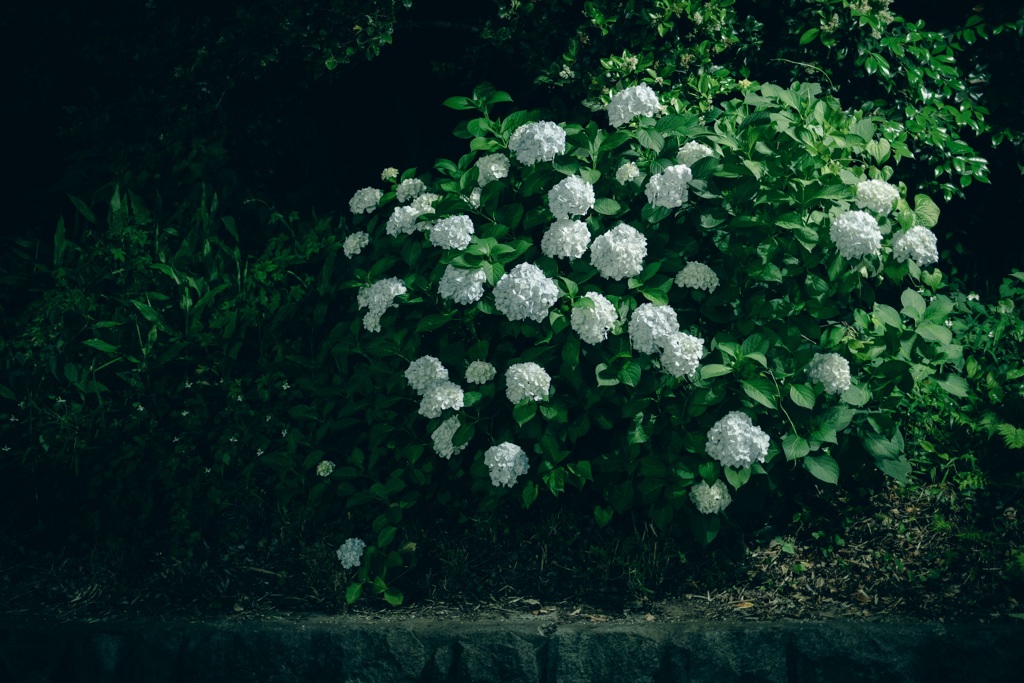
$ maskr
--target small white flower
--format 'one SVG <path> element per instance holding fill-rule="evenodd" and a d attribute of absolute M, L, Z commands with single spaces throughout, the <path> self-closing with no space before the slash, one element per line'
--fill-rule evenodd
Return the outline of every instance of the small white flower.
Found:
<path fill-rule="evenodd" d="M 331 461 L 327 460 L 323 460 L 317 465 L 316 472 L 317 475 L 324 478 L 329 477 L 335 468 L 335 464 Z"/>
<path fill-rule="evenodd" d="M 258 448 L 256 452 L 256 456 L 258 457 L 263 455 L 265 451 L 261 448 Z"/>
<path fill-rule="evenodd" d="M 640 173 L 639 169 L 635 163 L 630 161 L 621 165 L 616 172 L 616 179 L 620 184 L 624 185 L 639 177 Z"/>
<path fill-rule="evenodd" d="M 741 469 L 750 465 L 756 461 L 763 463 L 767 454 L 770 441 L 768 435 L 754 424 L 749 416 L 739 411 L 732 411 L 720 420 L 708 431 L 706 448 L 708 455 L 725 466 Z"/>
<path fill-rule="evenodd" d="M 430 228 L 430 239 L 431 243 L 442 248 L 449 249 L 463 250 L 468 246 L 474 233 L 474 227 L 471 219 L 465 215 L 458 215 L 436 221 Z"/>
<path fill-rule="evenodd" d="M 663 369 L 674 377 L 678 378 L 687 377 L 692 379 L 696 375 L 700 360 L 703 355 L 703 340 L 683 332 L 677 332 L 667 336 L 662 345 L 661 365 Z"/>
<path fill-rule="evenodd" d="M 645 193 L 650 204 L 660 207 L 673 208 L 682 206 L 688 199 L 688 192 L 687 185 L 692 179 L 692 173 L 689 166 L 681 164 L 668 167 L 662 172 L 651 177 L 648 182 Z"/>
<path fill-rule="evenodd" d="M 624 222 L 611 230 L 595 238 L 590 247 L 591 263 L 605 278 L 619 280 L 637 275 L 643 270 L 643 261 L 647 253 L 647 239 L 638 231 Z"/>
<path fill-rule="evenodd" d="M 267 422 L 271 421 L 272 417 L 272 415 L 267 414 L 265 417 L 265 422 Z"/>
<path fill-rule="evenodd" d="M 920 226 L 916 226 L 895 236 L 892 243 L 893 255 L 899 262 L 904 262 L 909 258 L 922 268 L 938 261 L 937 239 L 934 233 L 926 228 Z"/>
<path fill-rule="evenodd" d="M 514 267 L 512 271 L 502 276 L 494 287 L 495 307 L 511 321 L 529 319 L 539 322 L 543 321 L 558 297 L 558 288 L 554 281 L 546 276 L 541 269 L 532 264 L 523 263 Z"/>
<path fill-rule="evenodd" d="M 183 417 L 187 417 L 190 413 L 190 411 L 186 410 L 182 410 L 181 412 L 181 416 Z"/>
<path fill-rule="evenodd" d="M 172 440 L 172 443 L 177 443 L 180 441 L 180 437 L 179 436 L 175 436 Z"/>
<path fill-rule="evenodd" d="M 653 116 L 660 111 L 661 107 L 656 93 L 646 83 L 627 88 L 613 95 L 607 107 L 610 125 L 617 128 L 627 123 L 637 115 Z"/>
<path fill-rule="evenodd" d="M 555 221 L 544 234 L 541 244 L 541 250 L 547 256 L 554 258 L 562 258 L 573 259 L 580 258 L 585 252 L 591 241 L 591 234 L 585 222 L 564 218 Z"/>
<path fill-rule="evenodd" d="M 367 187 L 357 191 L 350 200 L 349 205 L 350 211 L 355 214 L 370 213 L 376 209 L 383 194 L 380 190 L 371 187 Z"/>
<path fill-rule="evenodd" d="M 594 207 L 595 197 L 593 185 L 576 175 L 567 177 L 555 185 L 548 193 L 549 211 L 558 219 L 567 219 L 572 216 L 584 216 Z"/>
<path fill-rule="evenodd" d="M 339 548 L 336 552 L 337 558 L 345 569 L 351 569 L 360 566 L 361 562 L 361 558 L 366 547 L 365 542 L 358 538 L 348 538 Z"/>
<path fill-rule="evenodd" d="M 443 459 L 450 459 L 451 456 L 460 453 L 466 446 L 466 444 L 456 447 L 453 442 L 453 439 L 460 426 L 460 422 L 456 416 L 452 416 L 446 420 L 432 433 L 431 438 L 435 452 Z"/>
<path fill-rule="evenodd" d="M 418 412 L 429 419 L 440 417 L 444 410 L 448 409 L 459 410 L 464 406 L 464 392 L 459 386 L 449 381 L 438 381 L 429 386 L 424 392 Z"/>
<path fill-rule="evenodd" d="M 528 472 L 529 464 L 527 457 L 522 448 L 508 441 L 490 448 L 485 452 L 484 463 L 488 467 L 492 485 L 496 487 L 502 486 L 510 487 L 514 486 L 518 477 Z"/>
<path fill-rule="evenodd" d="M 282 391 L 286 391 L 291 388 L 290 387 L 291 385 L 286 381 L 284 381 L 281 386 Z"/>
<path fill-rule="evenodd" d="M 144 412 L 145 410 L 145 408 L 140 404 L 138 405 L 136 405 L 136 410 L 139 412 Z"/>
<path fill-rule="evenodd" d="M 479 169 L 478 182 L 479 187 L 483 187 L 493 181 L 507 177 L 510 170 L 510 163 L 508 158 L 504 155 L 499 153 L 495 153 L 483 157 L 478 160 L 475 165 Z"/>
<path fill-rule="evenodd" d="M 690 141 L 680 148 L 677 154 L 677 161 L 681 164 L 691 167 L 700 159 L 713 156 L 715 152 L 708 146 L 694 141 Z"/>
<path fill-rule="evenodd" d="M 232 435 L 233 436 L 229 437 L 229 442 L 232 443 L 236 443 L 238 440 L 236 436 Z"/>
<path fill-rule="evenodd" d="M 530 167 L 539 161 L 553 161 L 557 155 L 564 153 L 566 136 L 565 131 L 555 123 L 547 121 L 524 124 L 516 129 L 509 140 L 509 147 L 516 155 L 518 162 Z"/>
<path fill-rule="evenodd" d="M 485 384 L 491 381 L 496 375 L 496 370 L 493 365 L 487 362 L 478 360 L 471 362 L 466 371 L 466 381 L 472 384 Z"/>
<path fill-rule="evenodd" d="M 404 374 L 412 389 L 418 394 L 422 396 L 430 386 L 437 382 L 444 381 L 449 379 L 448 371 L 436 357 L 425 355 L 411 362 Z"/>
<path fill-rule="evenodd" d="M 882 237 L 876 218 L 863 211 L 846 211 L 833 220 L 830 230 L 830 237 L 836 245 L 839 252 L 845 259 L 853 259 L 871 255 L 879 255 Z"/>
<path fill-rule="evenodd" d="M 677 286 L 693 288 L 700 290 L 705 290 L 711 293 L 717 288 L 720 282 L 716 273 L 709 267 L 705 264 L 695 261 L 691 261 L 675 276 L 675 283 Z"/>
<path fill-rule="evenodd" d="M 953 326 L 952 320 L 948 319 L 944 321 L 944 323 L 945 325 L 950 328 Z"/>
<path fill-rule="evenodd" d="M 807 371 L 811 381 L 823 384 L 827 394 L 840 394 L 852 386 L 849 361 L 837 353 L 819 354 L 815 353 L 808 366 Z"/>
<path fill-rule="evenodd" d="M 548 397 L 551 379 L 549 374 L 538 364 L 530 362 L 511 365 L 505 374 L 506 388 L 506 396 L 513 405 L 527 398 L 533 401 L 545 401 Z"/>
<path fill-rule="evenodd" d="M 399 183 L 396 189 L 396 194 L 397 198 L 400 203 L 405 203 L 417 197 L 426 191 L 426 186 L 424 182 L 416 178 L 407 178 Z"/>
<path fill-rule="evenodd" d="M 399 173 L 397 168 L 392 167 L 388 167 L 383 169 L 381 173 L 381 181 L 392 180 L 397 179 Z"/>
<path fill-rule="evenodd" d="M 978 294 L 974 293 L 971 293 L 967 295 L 966 299 L 969 301 L 978 301 L 980 298 Z"/>
<path fill-rule="evenodd" d="M 356 297 L 359 309 L 367 308 L 368 310 L 363 320 L 364 328 L 371 332 L 379 332 L 381 317 L 388 308 L 397 307 L 393 299 L 407 292 L 405 284 L 397 278 L 385 278 L 361 289 Z"/>
<path fill-rule="evenodd" d="M 368 245 L 370 241 L 368 233 L 360 231 L 347 236 L 343 243 L 343 252 L 346 257 L 350 258 L 354 255 L 361 253 L 362 249 Z"/>
<path fill-rule="evenodd" d="M 58 396 L 55 401 L 58 404 L 63 404 L 67 401 L 60 396 Z"/>
<path fill-rule="evenodd" d="M 282 437 L 286 437 L 288 433 L 288 429 L 286 428 L 284 429 L 282 429 L 281 434 Z"/>
<path fill-rule="evenodd" d="M 474 303 L 483 297 L 486 274 L 482 269 L 471 270 L 459 268 L 453 265 L 449 264 L 439 282 L 438 292 L 441 297 L 465 305 Z"/>
<path fill-rule="evenodd" d="M 9 446 L 5 445 L 0 449 L 1 450 L 4 452 L 8 452 L 12 449 Z"/>
<path fill-rule="evenodd" d="M 184 385 L 185 388 L 191 388 L 193 385 L 191 381 L 187 380 L 185 380 Z"/>
<path fill-rule="evenodd" d="M 700 512 L 705 515 L 716 514 L 725 510 L 731 502 L 731 498 L 727 488 L 723 482 L 717 480 L 711 487 L 703 481 L 691 487 L 689 495 L 690 499 Z"/>
<path fill-rule="evenodd" d="M 628 327 L 630 339 L 635 350 L 642 353 L 655 353 L 662 350 L 670 336 L 679 332 L 679 325 L 676 313 L 670 306 L 645 303 L 640 306 L 633 312 Z"/>
<path fill-rule="evenodd" d="M 886 215 L 891 212 L 899 198 L 899 192 L 897 188 L 880 180 L 869 180 L 858 183 L 856 194 L 856 206 L 861 209 L 866 209 L 881 215 Z"/>
<path fill-rule="evenodd" d="M 617 312 L 609 300 L 602 294 L 595 292 L 590 292 L 583 296 L 593 302 L 593 306 L 574 306 L 571 313 L 571 327 L 580 337 L 582 341 L 591 344 L 596 344 L 604 341 L 617 320 Z"/>

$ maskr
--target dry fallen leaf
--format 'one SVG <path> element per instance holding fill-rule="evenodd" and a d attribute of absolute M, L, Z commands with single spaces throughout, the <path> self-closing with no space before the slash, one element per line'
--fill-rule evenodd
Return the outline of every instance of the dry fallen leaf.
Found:
<path fill-rule="evenodd" d="M 656 617 L 652 614 L 649 613 L 645 615 L 644 619 L 648 622 L 652 622 L 656 620 Z"/>
<path fill-rule="evenodd" d="M 589 614 L 585 615 L 588 620 L 592 622 L 607 622 L 607 616 L 603 615 L 593 614 Z"/>
<path fill-rule="evenodd" d="M 754 603 L 747 601 L 741 601 L 735 605 L 735 609 L 748 609 L 754 607 Z"/>
<path fill-rule="evenodd" d="M 870 596 L 862 590 L 858 590 L 852 594 L 851 597 L 858 602 L 864 604 L 869 603 L 871 600 Z"/>

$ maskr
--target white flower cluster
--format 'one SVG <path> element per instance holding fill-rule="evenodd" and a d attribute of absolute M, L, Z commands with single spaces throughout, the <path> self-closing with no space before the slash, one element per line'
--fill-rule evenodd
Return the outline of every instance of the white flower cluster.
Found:
<path fill-rule="evenodd" d="M 506 388 L 506 396 L 513 405 L 527 398 L 533 401 L 543 401 L 547 400 L 550 387 L 551 378 L 544 368 L 532 362 L 514 364 L 509 367 L 505 374 Z"/>
<path fill-rule="evenodd" d="M 756 461 L 764 462 L 770 441 L 768 435 L 754 424 L 749 416 L 739 411 L 732 411 L 713 425 L 708 432 L 706 449 L 709 456 L 726 466 L 737 468 L 744 468 Z"/>
<path fill-rule="evenodd" d="M 522 448 L 509 442 L 505 442 L 490 448 L 485 452 L 484 463 L 488 467 L 492 485 L 510 487 L 514 486 L 519 475 L 527 474 L 529 463 L 526 455 Z"/>
<path fill-rule="evenodd" d="M 466 305 L 474 303 L 481 299 L 484 293 L 483 285 L 486 280 L 486 273 L 481 269 L 472 270 L 459 268 L 449 264 L 439 282 L 438 293 L 443 298 L 451 300 L 456 303 Z"/>
<path fill-rule="evenodd" d="M 558 288 L 553 280 L 545 276 L 542 270 L 533 264 L 525 263 L 518 265 L 499 279 L 494 288 L 495 306 L 511 321 L 529 319 L 539 322 L 543 321 L 558 296 Z"/>
<path fill-rule="evenodd" d="M 878 255 L 880 251 L 882 235 L 875 217 L 863 211 L 846 211 L 833 220 L 830 230 L 830 237 L 836 245 L 839 252 L 845 259 L 853 259 L 871 255 Z"/>
<path fill-rule="evenodd" d="M 462 250 L 468 246 L 474 233 L 474 227 L 471 219 L 465 215 L 457 215 L 435 221 L 430 228 L 430 239 L 431 243 L 442 248 Z"/>
<path fill-rule="evenodd" d="M 460 410 L 464 405 L 464 393 L 461 387 L 450 381 L 438 381 L 429 386 L 424 392 L 418 412 L 425 417 L 432 419 L 440 416 L 445 409 Z"/>
<path fill-rule="evenodd" d="M 346 257 L 350 258 L 354 255 L 361 253 L 361 250 L 369 244 L 369 235 L 365 232 L 360 231 L 353 233 L 346 237 L 343 243 L 343 252 Z"/>
<path fill-rule="evenodd" d="M 712 486 L 703 481 L 691 487 L 689 495 L 690 500 L 701 513 L 707 515 L 716 514 L 725 510 L 731 502 L 731 497 L 725 484 L 717 480 Z"/>
<path fill-rule="evenodd" d="M 381 175 L 381 180 L 392 180 L 397 179 L 398 175 L 398 169 L 393 167 L 387 167 L 382 170 Z"/>
<path fill-rule="evenodd" d="M 390 236 L 396 236 L 400 234 L 411 234 L 420 229 L 429 227 L 427 223 L 421 224 L 417 224 L 417 219 L 422 215 L 433 212 L 433 209 L 428 206 L 425 211 L 413 204 L 405 206 L 399 206 L 394 209 L 386 224 L 386 233 Z"/>
<path fill-rule="evenodd" d="M 425 184 L 422 180 L 415 178 L 407 178 L 397 185 L 396 192 L 397 199 L 401 203 L 405 203 L 417 197 L 425 192 L 427 188 Z"/>
<path fill-rule="evenodd" d="M 555 185 L 548 193 L 549 209 L 556 219 L 568 218 L 572 216 L 584 216 L 594 207 L 595 197 L 593 185 L 576 175 L 567 177 Z"/>
<path fill-rule="evenodd" d="M 705 290 L 711 293 L 717 288 L 720 282 L 718 276 L 710 267 L 703 263 L 695 261 L 691 261 L 675 276 L 675 283 L 677 286 L 693 288 L 700 290 Z"/>
<path fill-rule="evenodd" d="M 464 450 L 467 444 L 456 447 L 453 442 L 453 439 L 460 426 L 460 422 L 456 416 L 452 416 L 443 422 L 431 435 L 434 450 L 442 459 L 450 459 L 450 457 Z"/>
<path fill-rule="evenodd" d="M 316 474 L 321 477 L 329 477 L 335 468 L 335 464 L 331 461 L 327 460 L 322 460 L 317 466 L 316 470 Z"/>
<path fill-rule="evenodd" d="M 880 180 L 869 180 L 858 183 L 856 194 L 856 206 L 861 209 L 867 209 L 881 215 L 886 215 L 892 211 L 899 198 L 899 192 L 897 188 Z"/>
<path fill-rule="evenodd" d="M 571 315 L 571 327 L 585 343 L 596 344 L 606 339 L 609 332 L 617 320 L 617 314 L 615 308 L 605 296 L 596 292 L 591 292 L 583 296 L 593 302 L 593 306 L 579 306 L 573 307 Z"/>
<path fill-rule="evenodd" d="M 361 562 L 361 558 L 366 546 L 365 542 L 357 538 L 348 538 L 336 552 L 336 556 L 346 570 L 360 566 Z"/>
<path fill-rule="evenodd" d="M 677 332 L 667 336 L 662 345 L 661 365 L 664 370 L 676 378 L 687 377 L 691 379 L 695 377 L 699 363 L 704 351 L 703 340 L 683 332 Z"/>
<path fill-rule="evenodd" d="M 439 199 L 440 199 L 440 195 L 433 193 L 425 192 L 414 199 L 410 204 L 411 207 L 421 214 L 434 213 L 433 203 Z"/>
<path fill-rule="evenodd" d="M 808 366 L 807 371 L 812 381 L 822 383 L 826 392 L 830 394 L 840 394 L 851 387 L 850 365 L 847 359 L 836 353 L 815 354 Z"/>
<path fill-rule="evenodd" d="M 607 107 L 610 125 L 617 128 L 627 123 L 636 115 L 653 116 L 662 110 L 657 95 L 651 87 L 645 84 L 624 89 L 612 96 Z"/>
<path fill-rule="evenodd" d="M 411 362 L 404 374 L 405 378 L 416 393 L 423 396 L 427 389 L 435 383 L 449 379 L 448 371 L 436 357 L 425 355 Z"/>
<path fill-rule="evenodd" d="M 640 173 L 639 169 L 635 163 L 630 161 L 621 165 L 616 172 L 615 178 L 620 184 L 624 185 L 639 177 Z"/>
<path fill-rule="evenodd" d="M 648 182 L 645 193 L 650 204 L 661 207 L 674 208 L 682 206 L 688 199 L 688 192 L 687 185 L 693 179 L 691 170 L 688 165 L 681 164 L 668 167 L 662 172 L 651 177 Z"/>
<path fill-rule="evenodd" d="M 397 307 L 393 300 L 397 297 L 408 292 L 405 285 L 399 278 L 386 278 L 361 289 L 356 297 L 359 309 L 367 308 L 368 312 L 364 315 L 363 324 L 365 329 L 371 332 L 380 332 L 380 320 L 385 311 L 391 307 Z"/>
<path fill-rule="evenodd" d="M 933 232 L 921 226 L 916 226 L 895 236 L 892 243 L 893 255 L 899 262 L 903 262 L 910 258 L 919 266 L 923 267 L 938 261 L 937 238 Z"/>
<path fill-rule="evenodd" d="M 681 164 L 692 167 L 696 161 L 706 157 L 710 157 L 714 155 L 713 150 L 708 146 L 694 141 L 690 141 L 681 147 L 677 154 L 677 161 Z"/>
<path fill-rule="evenodd" d="M 371 187 L 367 187 L 357 191 L 350 200 L 349 205 L 350 211 L 355 214 L 371 213 L 377 206 L 383 194 L 380 190 Z"/>
<path fill-rule="evenodd" d="M 481 204 L 482 192 L 481 188 L 477 187 L 472 190 L 468 196 L 464 195 L 462 196 L 470 206 L 475 209 L 479 209 Z"/>
<path fill-rule="evenodd" d="M 628 327 L 630 339 L 635 349 L 642 353 L 655 353 L 662 350 L 669 337 L 679 331 L 679 325 L 676 312 L 669 306 L 646 303 L 640 306 L 633 312 Z"/>
<path fill-rule="evenodd" d="M 496 375 L 496 370 L 492 364 L 484 361 L 472 361 L 466 371 L 466 381 L 473 384 L 485 384 L 493 380 Z"/>
<path fill-rule="evenodd" d="M 524 124 L 516 129 L 509 140 L 508 146 L 515 154 L 519 162 L 530 167 L 539 161 L 553 161 L 557 155 L 564 153 L 566 136 L 565 131 L 555 123 L 548 121 Z"/>
<path fill-rule="evenodd" d="M 496 153 L 482 157 L 475 164 L 479 170 L 478 179 L 478 186 L 483 187 L 495 180 L 504 178 L 508 176 L 510 169 L 510 163 L 508 159 L 504 154 Z"/>
<path fill-rule="evenodd" d="M 591 241 L 591 234 L 585 222 L 564 218 L 555 221 L 545 233 L 541 242 L 541 250 L 547 257 L 573 259 L 580 258 L 585 252 Z"/>
<path fill-rule="evenodd" d="M 638 231 L 628 224 L 622 223 L 593 240 L 591 247 L 591 262 L 604 278 L 619 280 L 639 274 L 643 268 L 643 261 L 647 253 L 647 239 Z"/>

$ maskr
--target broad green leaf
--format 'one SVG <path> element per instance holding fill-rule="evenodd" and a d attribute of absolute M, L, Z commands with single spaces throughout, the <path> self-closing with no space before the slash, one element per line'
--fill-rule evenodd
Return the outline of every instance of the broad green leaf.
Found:
<path fill-rule="evenodd" d="M 539 489 L 536 483 L 532 481 L 527 481 L 522 490 L 522 498 L 524 508 L 529 508 L 539 495 Z"/>
<path fill-rule="evenodd" d="M 616 378 L 609 378 L 601 376 L 609 369 L 606 363 L 596 365 L 595 372 L 596 379 L 598 386 L 615 386 L 620 384 L 620 380 Z"/>
<path fill-rule="evenodd" d="M 352 583 L 347 587 L 345 596 L 347 604 L 353 604 L 360 598 L 363 588 L 363 583 L 359 582 L 360 583 Z"/>
<path fill-rule="evenodd" d="M 798 406 L 808 409 L 813 409 L 815 402 L 815 394 L 813 389 L 807 385 L 799 384 L 795 384 L 789 386 L 789 398 Z"/>
<path fill-rule="evenodd" d="M 393 526 L 387 526 L 382 529 L 378 535 L 378 539 L 377 544 L 379 548 L 384 548 L 391 544 L 394 539 L 397 532 L 397 528 Z"/>
<path fill-rule="evenodd" d="M 452 314 L 443 315 L 433 314 L 425 317 L 420 320 L 416 327 L 416 332 L 425 332 L 437 329 L 448 323 L 451 320 Z"/>
<path fill-rule="evenodd" d="M 642 128 L 637 131 L 636 137 L 638 141 L 642 146 L 652 150 L 655 154 L 659 154 L 664 146 L 664 138 L 662 134 L 652 130 Z"/>
<path fill-rule="evenodd" d="M 846 403 L 853 406 L 862 406 L 868 403 L 871 398 L 871 394 L 867 388 L 857 385 L 852 385 L 840 395 L 842 399 Z"/>
<path fill-rule="evenodd" d="M 119 347 L 110 344 L 102 340 L 93 338 L 82 342 L 85 345 L 106 353 L 114 353 L 118 352 Z"/>
<path fill-rule="evenodd" d="M 814 477 L 824 482 L 831 484 L 838 484 L 839 468 L 838 463 L 829 455 L 823 454 L 815 456 L 808 456 L 803 459 L 803 465 Z"/>
<path fill-rule="evenodd" d="M 897 329 L 903 329 L 902 321 L 898 312 L 893 308 L 885 304 L 875 303 L 873 311 L 875 316 L 879 321 L 888 326 Z"/>
<path fill-rule="evenodd" d="M 631 387 L 635 387 L 639 382 L 642 374 L 640 364 L 633 361 L 628 361 L 618 373 L 618 379 L 624 384 Z"/>
<path fill-rule="evenodd" d="M 462 96 L 454 96 L 446 99 L 442 104 L 446 107 L 457 110 L 468 110 L 476 108 L 469 98 Z"/>
<path fill-rule="evenodd" d="M 763 405 L 774 410 L 777 406 L 775 396 L 775 388 L 774 383 L 769 380 L 761 378 L 753 378 L 755 379 L 741 381 L 741 385 L 744 391 L 750 398 Z"/>
<path fill-rule="evenodd" d="M 393 606 L 399 606 L 403 603 L 404 597 L 403 593 L 399 590 L 391 587 L 388 587 L 384 592 L 383 597 L 387 603 Z"/>
<path fill-rule="evenodd" d="M 936 380 L 939 385 L 949 394 L 960 398 L 967 398 L 969 390 L 969 385 L 963 378 L 949 373 L 946 378 Z"/>
<path fill-rule="evenodd" d="M 925 298 L 916 291 L 908 288 L 902 293 L 901 298 L 904 307 L 902 312 L 915 321 L 919 321 L 924 316 L 926 308 Z"/>
<path fill-rule="evenodd" d="M 738 489 L 748 481 L 752 473 L 750 466 L 739 469 L 735 469 L 731 467 L 727 467 L 723 468 L 725 478 L 734 489 Z"/>
<path fill-rule="evenodd" d="M 518 425 L 522 426 L 531 420 L 537 413 L 537 403 L 529 399 L 525 399 L 513 408 L 513 416 Z"/>
<path fill-rule="evenodd" d="M 700 367 L 700 375 L 702 379 L 708 379 L 732 373 L 733 369 L 729 366 L 718 364 L 708 364 Z"/>
<path fill-rule="evenodd" d="M 877 467 L 884 473 L 901 483 L 907 483 L 912 468 L 908 460 L 902 456 L 897 457 L 876 457 L 875 462 Z"/>
<path fill-rule="evenodd" d="M 952 340 L 952 333 L 950 329 L 943 325 L 939 325 L 931 323 L 924 323 L 917 326 L 916 331 L 917 335 L 926 340 L 943 344 L 949 344 Z"/>
<path fill-rule="evenodd" d="M 810 450 L 809 444 L 806 438 L 794 434 L 787 434 L 782 440 L 783 450 L 787 459 L 791 461 L 803 458 L 809 454 Z"/>
<path fill-rule="evenodd" d="M 799 45 L 805 45 L 811 42 L 816 38 L 820 31 L 820 29 L 816 27 L 807 30 L 802 34 L 799 40 Z"/>
<path fill-rule="evenodd" d="M 611 506 L 603 507 L 599 505 L 594 507 L 594 516 L 597 524 L 601 529 L 608 525 L 612 518 L 614 513 L 614 509 Z"/>
<path fill-rule="evenodd" d="M 598 198 L 595 202 L 594 211 L 603 215 L 614 215 L 621 211 L 621 205 L 616 200 L 609 198 Z"/>
<path fill-rule="evenodd" d="M 926 228 L 931 228 L 937 225 L 940 213 L 939 207 L 926 195 L 919 194 L 914 196 L 914 211 L 921 225 Z"/>
<path fill-rule="evenodd" d="M 877 459 L 896 458 L 900 456 L 900 449 L 893 441 L 875 433 L 868 433 L 863 435 L 862 442 L 865 448 L 871 455 Z"/>

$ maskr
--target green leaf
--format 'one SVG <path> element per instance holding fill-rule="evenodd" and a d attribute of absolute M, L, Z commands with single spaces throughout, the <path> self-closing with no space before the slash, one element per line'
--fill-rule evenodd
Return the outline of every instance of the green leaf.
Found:
<path fill-rule="evenodd" d="M 876 466 L 884 473 L 901 483 L 907 483 L 912 468 L 908 460 L 904 456 L 894 458 L 882 457 L 875 459 Z"/>
<path fill-rule="evenodd" d="M 842 399 L 845 403 L 854 406 L 862 406 L 868 403 L 871 398 L 871 394 L 866 388 L 856 385 L 852 385 L 840 395 Z"/>
<path fill-rule="evenodd" d="M 659 154 L 664 146 L 664 136 L 656 131 L 642 128 L 637 131 L 637 140 L 642 146 L 652 150 L 655 154 Z"/>
<path fill-rule="evenodd" d="M 919 322 L 925 313 L 926 307 L 925 299 L 915 290 L 908 288 L 901 294 L 901 301 L 904 307 L 902 312 L 910 318 Z"/>
<path fill-rule="evenodd" d="M 476 108 L 469 98 L 462 96 L 454 96 L 446 99 L 442 104 L 446 107 L 457 110 L 468 110 Z"/>
<path fill-rule="evenodd" d="M 639 383 L 641 375 L 641 368 L 640 364 L 633 361 L 628 361 L 617 374 L 620 381 L 630 387 L 634 387 Z"/>
<path fill-rule="evenodd" d="M 935 380 L 948 394 L 961 398 L 967 398 L 969 390 L 969 385 L 962 377 L 952 374 L 948 374 L 946 378 Z"/>
<path fill-rule="evenodd" d="M 615 378 L 610 378 L 602 377 L 602 373 L 608 370 L 607 364 L 601 363 L 596 366 L 595 371 L 596 379 L 598 386 L 615 386 L 620 384 L 620 380 Z"/>
<path fill-rule="evenodd" d="M 902 321 L 898 312 L 893 308 L 884 304 L 875 303 L 873 311 L 875 316 L 879 321 L 888 326 L 897 329 L 903 329 Z"/>
<path fill-rule="evenodd" d="M 700 375 L 701 379 L 708 379 L 732 373 L 733 369 L 729 366 L 718 364 L 708 364 L 700 367 Z"/>
<path fill-rule="evenodd" d="M 914 196 L 914 211 L 919 221 L 920 225 L 927 228 L 931 228 L 937 225 L 940 213 L 939 207 L 926 195 L 919 194 Z"/>
<path fill-rule="evenodd" d="M 594 211 L 603 215 L 614 215 L 621 211 L 621 205 L 616 200 L 609 198 L 598 198 L 595 202 Z"/>
<path fill-rule="evenodd" d="M 952 333 L 950 329 L 943 325 L 938 325 L 931 323 L 924 323 L 917 326 L 916 331 L 917 335 L 926 340 L 943 344 L 949 344 L 952 340 Z"/>
<path fill-rule="evenodd" d="M 355 603 L 361 596 L 363 588 L 363 583 L 359 582 L 360 583 L 352 583 L 347 587 L 345 595 L 346 603 L 351 604 Z"/>
<path fill-rule="evenodd" d="M 517 423 L 520 427 L 530 421 L 537 414 L 537 403 L 529 399 L 524 399 L 513 408 L 513 416 Z"/>
<path fill-rule="evenodd" d="M 420 320 L 416 327 L 416 332 L 425 332 L 437 329 L 446 324 L 451 320 L 452 314 L 444 315 L 433 314 L 435 315 L 428 315 Z"/>
<path fill-rule="evenodd" d="M 384 548 L 391 544 L 394 539 L 397 532 L 397 528 L 393 526 L 386 526 L 379 532 L 377 544 L 379 548 Z"/>
<path fill-rule="evenodd" d="M 728 482 L 734 489 L 738 489 L 743 485 L 748 482 L 752 473 L 750 466 L 739 469 L 735 469 L 731 467 L 727 467 L 723 468 L 725 477 Z"/>
<path fill-rule="evenodd" d="M 783 450 L 787 459 L 791 461 L 806 457 L 810 451 L 809 443 L 806 438 L 793 434 L 787 434 L 782 440 Z"/>
<path fill-rule="evenodd" d="M 862 442 L 865 448 L 871 455 L 877 459 L 888 459 L 897 458 L 901 455 L 898 445 L 891 440 L 875 433 L 868 433 L 863 435 Z"/>
<path fill-rule="evenodd" d="M 89 223 L 94 224 L 97 222 L 94 214 L 88 206 L 81 200 L 71 195 L 68 195 L 69 199 L 78 211 Z"/>
<path fill-rule="evenodd" d="M 539 494 L 539 489 L 536 483 L 532 481 L 527 481 L 522 490 L 522 499 L 524 508 L 529 508 L 537 498 Z"/>
<path fill-rule="evenodd" d="M 383 595 L 384 598 L 387 603 L 393 606 L 397 606 L 401 605 L 404 599 L 404 594 L 399 590 L 388 586 Z"/>
<path fill-rule="evenodd" d="M 605 508 L 599 505 L 594 507 L 594 515 L 596 523 L 600 528 L 604 528 L 612 519 L 614 512 L 613 508 L 609 506 Z"/>
<path fill-rule="evenodd" d="M 753 400 L 769 408 L 773 409 L 777 408 L 776 400 L 774 395 L 775 391 L 775 385 L 769 380 L 761 378 L 753 378 L 755 379 L 741 381 L 741 385 L 745 393 Z"/>
<path fill-rule="evenodd" d="M 823 454 L 815 456 L 808 456 L 803 459 L 803 465 L 812 476 L 826 483 L 833 484 L 837 484 L 839 475 L 839 464 L 829 455 Z"/>
<path fill-rule="evenodd" d="M 119 347 L 110 344 L 102 340 L 93 338 L 82 342 L 85 345 L 106 353 L 117 353 L 119 348 Z"/>
<path fill-rule="evenodd" d="M 805 45 L 811 42 L 816 38 L 820 31 L 818 27 L 807 29 L 802 35 L 799 40 L 799 45 Z"/>
<path fill-rule="evenodd" d="M 789 398 L 798 406 L 808 409 L 813 409 L 815 402 L 815 394 L 812 388 L 806 385 L 799 384 L 789 386 Z"/>

